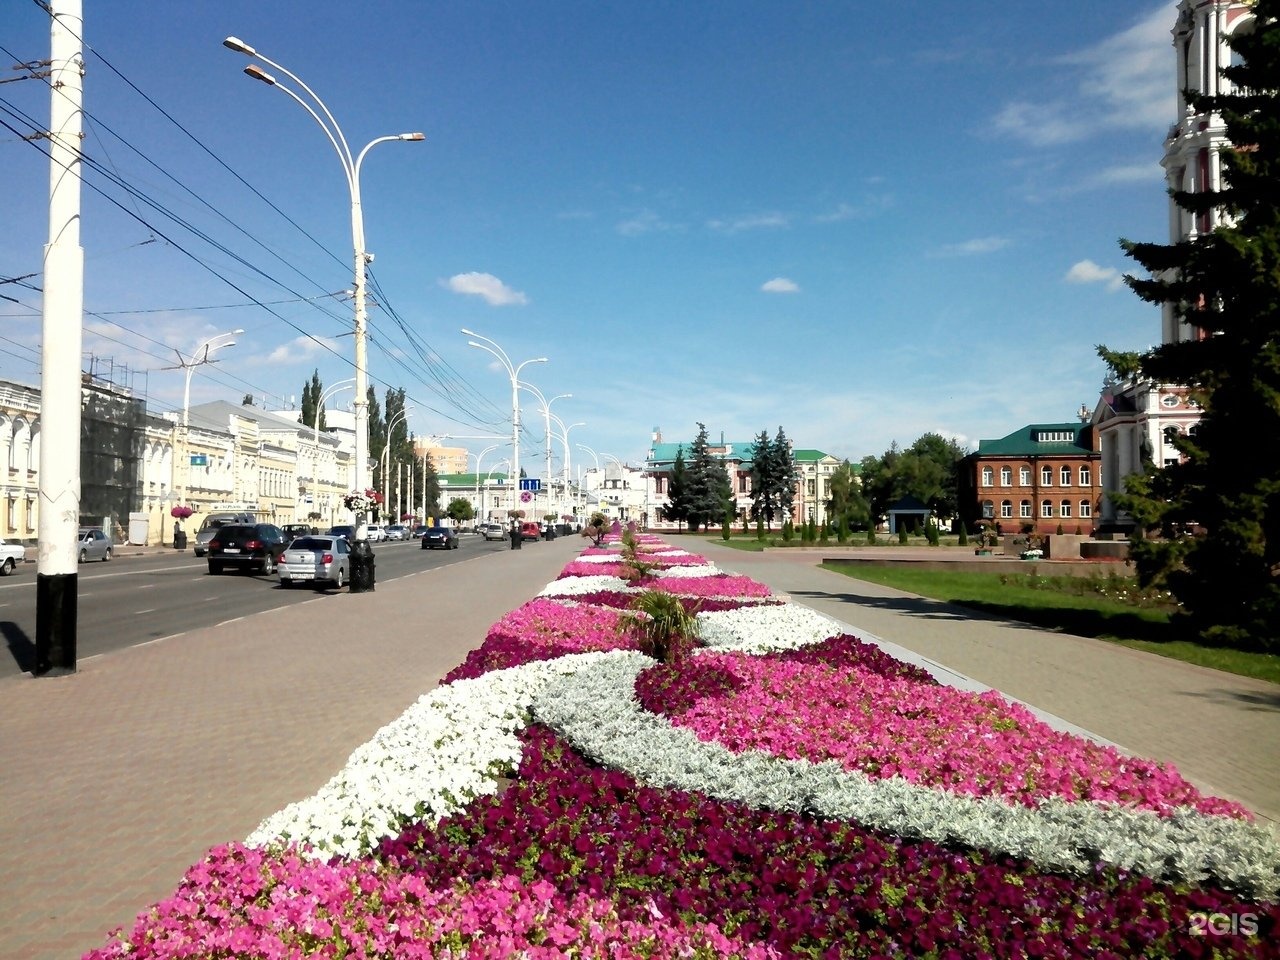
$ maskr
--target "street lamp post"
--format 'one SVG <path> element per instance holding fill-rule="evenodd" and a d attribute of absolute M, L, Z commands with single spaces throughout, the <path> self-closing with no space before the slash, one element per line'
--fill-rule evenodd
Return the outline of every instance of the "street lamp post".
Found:
<path fill-rule="evenodd" d="M 551 406 L 557 399 L 571 398 L 572 394 L 558 395 L 547 399 L 537 387 L 528 382 L 520 381 L 518 386 L 536 395 L 542 406 L 542 411 L 544 415 L 545 429 L 545 478 L 548 488 L 548 507 L 550 508 L 552 477 L 551 469 L 553 452 L 552 447 L 551 420 L 554 415 L 550 411 Z"/>
<path fill-rule="evenodd" d="M 520 474 L 519 439 L 520 424 L 519 419 L 519 373 L 527 364 L 549 362 L 547 357 L 532 358 L 524 361 L 518 365 L 514 365 L 504 350 L 491 339 L 464 328 L 460 331 L 465 335 L 486 342 L 480 343 L 468 340 L 468 345 L 487 351 L 500 361 L 508 373 L 512 388 L 513 427 L 512 438 L 513 451 L 511 469 L 518 482 Z"/>
<path fill-rule="evenodd" d="M 361 493 L 368 487 L 368 427 L 366 329 L 366 265 L 374 259 L 366 250 L 360 191 L 360 170 L 365 157 L 375 145 L 393 141 L 423 141 L 426 136 L 419 131 L 375 138 L 354 155 L 340 127 L 323 101 L 296 75 L 280 64 L 268 58 L 236 37 L 228 37 L 222 42 L 230 49 L 258 59 L 287 76 L 299 86 L 315 105 L 265 72 L 256 64 L 251 64 L 243 70 L 247 75 L 282 91 L 306 110 L 322 129 L 339 156 L 349 188 L 354 259 L 355 416 L 354 489 Z M 363 534 L 363 513 L 357 515 L 357 537 Z"/>
<path fill-rule="evenodd" d="M 476 497 L 480 507 L 478 517 L 480 522 L 486 522 L 487 518 L 484 515 L 483 505 L 484 501 L 482 497 L 480 473 L 483 457 L 494 450 L 498 449 L 501 444 L 492 444 L 482 450 L 479 454 L 475 454 L 476 458 Z"/>
<path fill-rule="evenodd" d="M 576 427 L 585 425 L 585 421 L 566 425 L 563 420 L 554 414 L 550 414 L 550 419 L 554 420 L 560 428 L 560 434 L 558 435 L 562 442 L 564 451 L 564 455 L 562 467 L 562 487 L 566 497 L 568 492 L 570 476 L 570 459 L 569 432 Z"/>
<path fill-rule="evenodd" d="M 190 358 L 185 358 L 179 353 L 179 366 L 185 370 L 185 381 L 182 425 L 186 429 L 189 425 L 189 406 L 191 378 L 197 366 L 218 362 L 210 358 L 213 351 L 237 345 L 235 340 L 223 340 L 225 338 L 243 334 L 243 329 L 236 330 L 219 334 L 204 341 L 196 347 Z"/>
<path fill-rule="evenodd" d="M 385 511 L 390 505 L 388 472 L 389 474 L 389 455 L 394 428 L 406 419 L 407 414 L 415 407 L 406 407 L 397 413 L 388 424 L 382 459 L 383 502 Z"/>

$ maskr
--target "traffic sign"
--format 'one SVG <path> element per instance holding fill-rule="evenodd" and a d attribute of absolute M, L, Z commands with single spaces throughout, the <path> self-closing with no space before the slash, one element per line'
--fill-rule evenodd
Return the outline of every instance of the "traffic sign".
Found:
<path fill-rule="evenodd" d="M 540 491 L 541 487 L 540 479 L 536 478 L 520 478 L 519 485 L 519 490 L 526 491 L 536 492 Z"/>

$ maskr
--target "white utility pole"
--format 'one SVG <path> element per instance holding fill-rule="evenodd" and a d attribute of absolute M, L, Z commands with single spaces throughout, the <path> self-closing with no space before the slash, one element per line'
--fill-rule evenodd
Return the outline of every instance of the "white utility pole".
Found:
<path fill-rule="evenodd" d="M 73 673 L 77 670 L 78 534 L 80 520 L 81 364 L 83 313 L 84 252 L 80 242 L 82 115 L 84 61 L 82 49 L 83 21 L 81 0 L 51 0 L 48 6 L 51 22 L 49 154 L 50 158 L 49 231 L 43 266 L 41 399 L 41 446 L 39 462 L 36 660 L 33 671 L 36 676 Z"/>

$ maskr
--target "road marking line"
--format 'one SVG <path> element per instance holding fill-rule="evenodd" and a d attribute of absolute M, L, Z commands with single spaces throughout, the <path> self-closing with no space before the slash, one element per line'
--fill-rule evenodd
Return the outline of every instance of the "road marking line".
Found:
<path fill-rule="evenodd" d="M 134 615 L 139 615 L 146 614 L 151 612 L 155 612 L 156 608 L 147 608 L 149 609 L 138 610 L 134 612 Z"/>

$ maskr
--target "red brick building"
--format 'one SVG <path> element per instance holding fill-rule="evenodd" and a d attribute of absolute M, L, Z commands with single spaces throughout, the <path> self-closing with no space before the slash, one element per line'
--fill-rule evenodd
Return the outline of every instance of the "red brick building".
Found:
<path fill-rule="evenodd" d="M 998 524 L 1003 533 L 1033 532 L 1052 535 L 1061 527 L 1064 533 L 1091 534 L 1097 521 L 1102 489 L 1100 472 L 1101 460 L 1095 428 L 1088 423 L 1072 422 L 1028 425 L 1000 439 L 980 441 L 978 451 L 961 460 L 958 488 L 960 515 L 971 530 L 982 520 Z"/>

